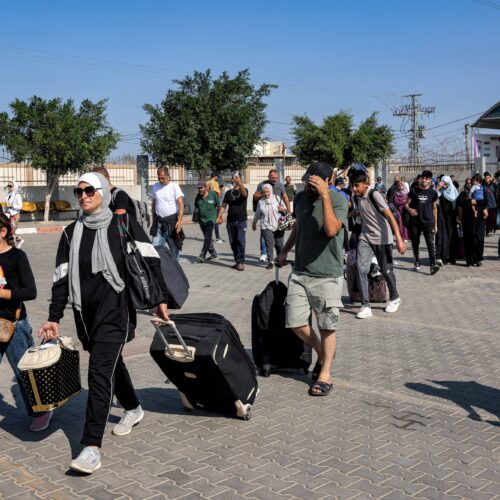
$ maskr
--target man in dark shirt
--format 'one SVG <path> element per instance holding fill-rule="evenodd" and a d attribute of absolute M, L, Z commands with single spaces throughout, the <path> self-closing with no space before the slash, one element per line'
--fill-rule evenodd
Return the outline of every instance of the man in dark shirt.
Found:
<path fill-rule="evenodd" d="M 104 167 L 96 167 L 93 171 L 101 174 L 105 177 L 109 184 L 111 196 L 111 200 L 109 207 L 113 213 L 117 214 L 122 215 L 126 213 L 136 218 L 136 210 L 131 198 L 125 191 L 116 187 L 112 185 L 109 174 L 108 170 Z"/>
<path fill-rule="evenodd" d="M 437 204 L 438 194 L 432 187 L 432 172 L 425 170 L 421 175 L 419 185 L 411 189 L 408 197 L 408 201 L 405 208 L 410 215 L 410 223 L 409 228 L 414 256 L 414 271 L 420 271 L 419 251 L 420 237 L 423 232 L 429 255 L 430 265 L 430 273 L 434 274 L 439 271 L 439 266 L 436 265 L 436 258 L 435 235 L 437 231 Z"/>
<path fill-rule="evenodd" d="M 247 219 L 247 205 L 248 191 L 245 187 L 238 173 L 234 172 L 232 176 L 233 187 L 225 193 L 222 204 L 219 209 L 217 224 L 221 224 L 224 211 L 228 206 L 227 229 L 229 240 L 234 257 L 235 263 L 232 268 L 242 272 L 244 268 L 246 241 Z"/>

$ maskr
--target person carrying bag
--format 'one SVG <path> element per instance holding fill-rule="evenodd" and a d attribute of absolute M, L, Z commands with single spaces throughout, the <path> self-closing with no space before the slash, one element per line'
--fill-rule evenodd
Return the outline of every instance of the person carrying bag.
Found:
<path fill-rule="evenodd" d="M 23 386 L 18 367 L 18 363 L 26 351 L 34 346 L 32 331 L 28 318 L 24 302 L 35 299 L 37 294 L 35 280 L 26 254 L 14 246 L 14 237 L 10 218 L 0 213 L 0 361 L 6 356 L 14 372 L 15 377 L 21 388 L 21 393 L 27 414 L 33 418 L 29 429 L 35 432 L 45 430 L 49 425 L 52 414 L 48 412 L 34 412 L 31 406 Z"/>
<path fill-rule="evenodd" d="M 136 314 L 127 288 L 130 283 L 123 246 L 120 224 L 124 220 L 130 236 L 153 275 L 158 277 L 165 301 L 168 295 L 161 273 L 159 256 L 142 228 L 135 219 L 125 216 L 114 216 L 109 207 L 111 197 L 108 183 L 102 175 L 97 173 L 86 173 L 80 177 L 74 191 L 82 211 L 79 219 L 64 229 L 61 237 L 57 254 L 48 319 L 38 330 L 38 335 L 50 340 L 59 337 L 59 323 L 63 316 L 66 304 L 72 304 L 78 337 L 90 355 L 88 373 L 88 394 L 85 425 L 81 443 L 85 446 L 78 457 L 70 463 L 70 469 L 87 475 L 101 467 L 100 448 L 114 395 L 124 409 L 123 417 L 111 432 L 116 435 L 126 435 L 142 420 L 144 414 L 122 356 L 122 350 L 125 343 L 133 339 L 136 322 Z M 165 303 L 158 306 L 157 315 L 164 320 L 168 319 L 168 310 Z"/>

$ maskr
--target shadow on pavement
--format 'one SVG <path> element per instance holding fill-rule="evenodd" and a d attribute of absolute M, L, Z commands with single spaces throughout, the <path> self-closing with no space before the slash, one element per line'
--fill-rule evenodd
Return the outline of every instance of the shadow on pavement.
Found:
<path fill-rule="evenodd" d="M 85 416 L 85 404 L 87 397 L 87 390 L 82 390 L 80 394 L 65 405 L 60 408 L 53 411 L 53 416 L 50 425 L 46 430 L 39 432 L 31 432 L 28 428 L 31 422 L 31 418 L 26 415 L 26 411 L 18 387 L 14 386 L 15 390 L 13 392 L 16 402 L 16 406 L 8 404 L 0 394 L 0 414 L 3 418 L 0 422 L 0 428 L 13 436 L 23 442 L 39 442 L 43 441 L 53 434 L 60 430 L 63 432 L 71 448 L 72 457 L 76 457 L 80 451 L 82 447 L 80 443 Z"/>
<path fill-rule="evenodd" d="M 420 392 L 427 395 L 438 397 L 451 401 L 464 409 L 469 413 L 468 417 L 477 421 L 483 421 L 496 426 L 500 426 L 500 390 L 495 388 L 483 385 L 473 381 L 428 381 L 442 387 L 436 387 L 428 384 L 418 383 L 408 383 L 404 385 L 412 390 Z M 483 420 L 474 407 L 485 410 L 497 417 L 498 421 L 490 420 Z"/>

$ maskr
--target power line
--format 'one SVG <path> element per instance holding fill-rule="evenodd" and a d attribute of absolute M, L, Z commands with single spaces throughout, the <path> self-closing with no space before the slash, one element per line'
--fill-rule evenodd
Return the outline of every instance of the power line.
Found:
<path fill-rule="evenodd" d="M 500 5 L 490 0 L 474 0 L 475 2 L 495 9 L 500 10 Z"/>

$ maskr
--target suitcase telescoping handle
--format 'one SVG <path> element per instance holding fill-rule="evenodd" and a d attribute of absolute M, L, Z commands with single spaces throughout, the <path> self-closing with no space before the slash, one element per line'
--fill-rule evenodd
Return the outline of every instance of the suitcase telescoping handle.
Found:
<path fill-rule="evenodd" d="M 160 338 L 164 344 L 168 355 L 172 359 L 188 362 L 194 360 L 195 349 L 188 347 L 183 339 L 174 322 L 170 320 L 163 320 L 159 318 L 151 319 L 151 322 L 158 333 Z M 170 346 L 161 329 L 160 326 L 166 326 L 170 327 L 177 337 L 182 347 L 182 352 L 174 346 Z"/>

